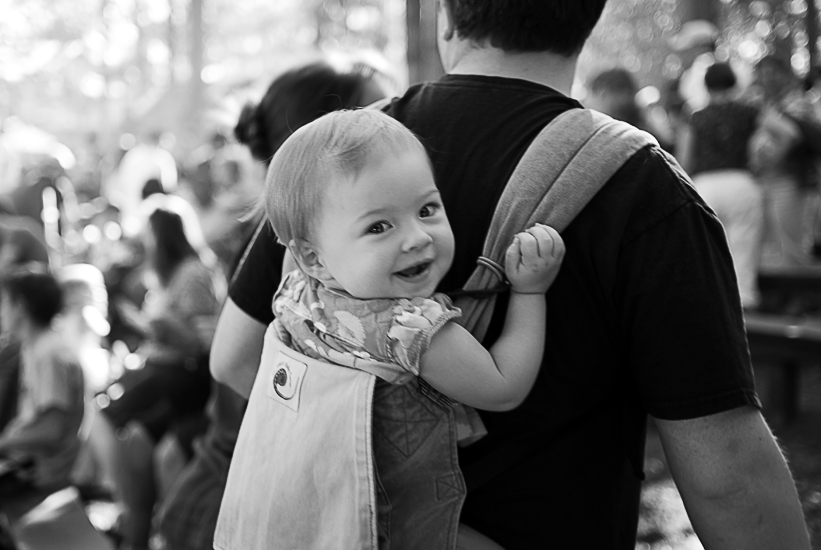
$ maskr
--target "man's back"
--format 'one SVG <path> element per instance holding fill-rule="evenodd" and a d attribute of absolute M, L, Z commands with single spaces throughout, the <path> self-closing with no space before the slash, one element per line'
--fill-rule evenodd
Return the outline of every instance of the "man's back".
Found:
<path fill-rule="evenodd" d="M 721 236 L 721 227 L 657 149 L 643 149 L 625 165 L 564 233 L 568 257 L 549 294 L 545 360 L 539 380 L 524 405 L 511 413 L 482 413 L 490 436 L 462 452 L 460 459 L 470 489 L 462 520 L 509 548 L 537 547 L 548 542 L 576 546 L 634 548 L 642 458 L 646 412 L 662 418 L 690 417 L 757 402 L 745 366 L 747 355 L 739 312 L 718 306 L 698 334 L 687 334 L 699 312 L 682 299 L 676 280 L 687 281 L 694 271 L 707 274 L 727 292 L 734 291 L 731 263 Z M 455 263 L 439 290 L 450 291 L 460 288 L 474 268 L 499 195 L 522 154 L 539 131 L 557 115 L 579 104 L 557 92 L 530 81 L 493 77 L 450 75 L 431 85 L 413 88 L 387 110 L 419 136 L 428 149 L 456 240 Z M 695 387 L 694 354 L 707 372 L 719 362 L 733 366 L 711 383 Z M 502 296 L 485 345 L 498 336 L 505 304 Z M 708 357 L 683 347 L 691 341 L 716 341 Z M 668 315 L 680 317 L 682 329 L 666 321 Z M 647 303 L 648 292 L 654 295 L 654 303 Z M 689 269 L 681 269 L 682 254 Z M 658 250 L 670 252 L 658 258 Z M 669 380 L 689 381 L 674 385 Z"/>

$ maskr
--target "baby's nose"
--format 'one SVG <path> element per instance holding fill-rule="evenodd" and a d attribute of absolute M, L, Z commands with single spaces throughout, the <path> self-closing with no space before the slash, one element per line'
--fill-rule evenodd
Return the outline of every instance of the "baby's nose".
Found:
<path fill-rule="evenodd" d="M 405 241 L 405 250 L 413 250 L 426 247 L 433 242 L 433 238 L 431 234 L 418 224 L 415 224 L 409 231 Z"/>

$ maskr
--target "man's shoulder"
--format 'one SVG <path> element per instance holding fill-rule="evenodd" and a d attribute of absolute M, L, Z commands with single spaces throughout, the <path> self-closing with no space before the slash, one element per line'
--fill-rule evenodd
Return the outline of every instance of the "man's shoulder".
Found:
<path fill-rule="evenodd" d="M 702 203 L 689 178 L 673 157 L 656 145 L 648 145 L 635 152 L 608 181 L 591 203 L 593 214 L 601 216 L 604 211 L 623 218 L 623 242 L 627 242 L 640 233 L 689 205 Z"/>

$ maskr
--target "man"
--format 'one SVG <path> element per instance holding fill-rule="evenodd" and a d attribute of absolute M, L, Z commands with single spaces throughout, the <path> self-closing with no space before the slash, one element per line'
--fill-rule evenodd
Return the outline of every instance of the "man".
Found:
<path fill-rule="evenodd" d="M 461 520 L 509 549 L 556 548 L 634 548 L 647 413 L 654 416 L 673 472 L 695 528 L 706 548 L 809 548 L 806 531 L 791 475 L 762 417 L 754 388 L 733 268 L 721 226 L 695 193 L 685 175 L 656 147 L 646 147 L 626 163 L 562 234 L 567 246 L 566 262 L 547 297 L 548 313 L 544 364 L 535 387 L 521 408 L 509 413 L 481 413 L 490 435 L 462 451 L 460 460 L 469 490 Z M 413 87 L 385 109 L 419 136 L 428 149 L 457 244 L 454 266 L 439 288 L 446 293 L 460 288 L 474 269 L 499 195 L 517 162 L 538 132 L 559 114 L 580 105 L 569 96 L 579 52 L 601 14 L 606 0 L 555 0 L 548 2 L 465 0 L 441 0 L 438 10 L 439 49 L 447 75 L 436 82 Z M 220 318 L 211 357 L 214 376 L 248 395 L 260 347 L 260 328 L 231 300 Z M 484 345 L 491 345 L 501 328 L 505 307 L 501 299 Z M 228 352 L 229 344 L 247 355 L 241 360 Z M 242 270 L 254 264 L 252 248 Z M 239 292 L 240 273 L 231 292 Z"/>
<path fill-rule="evenodd" d="M 789 472 L 757 408 L 732 264 L 720 225 L 689 186 L 686 178 L 654 147 L 636 153 L 563 233 L 568 252 L 564 267 L 549 294 L 546 357 L 538 383 L 523 406 L 510 414 L 483 414 L 490 436 L 464 451 L 461 461 L 470 489 L 473 477 L 494 475 L 470 493 L 461 519 L 507 548 L 564 547 L 630 548 L 634 546 L 645 413 L 654 416 L 673 472 L 698 535 L 707 548 L 798 548 L 807 543 L 801 512 Z M 602 0 L 505 3 L 503 9 L 478 0 L 443 0 L 438 13 L 439 52 L 448 75 L 435 84 L 411 89 L 388 110 L 424 140 L 429 150 L 456 239 L 458 256 L 441 289 L 449 291 L 461 286 L 472 271 L 493 212 L 495 201 L 522 152 L 540 129 L 561 112 L 575 106 L 569 96 L 578 54 L 605 4 Z M 512 464 L 502 471 L 486 473 L 505 459 Z M 498 328 L 504 307 L 498 307 L 495 324 Z"/>

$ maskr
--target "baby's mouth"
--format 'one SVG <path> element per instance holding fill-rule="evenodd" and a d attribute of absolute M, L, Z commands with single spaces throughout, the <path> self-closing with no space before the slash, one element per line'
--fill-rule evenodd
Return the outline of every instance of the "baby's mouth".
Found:
<path fill-rule="evenodd" d="M 411 266 L 403 270 L 394 273 L 396 276 L 407 279 L 412 279 L 420 276 L 427 272 L 429 268 L 433 261 L 425 261 Z"/>

